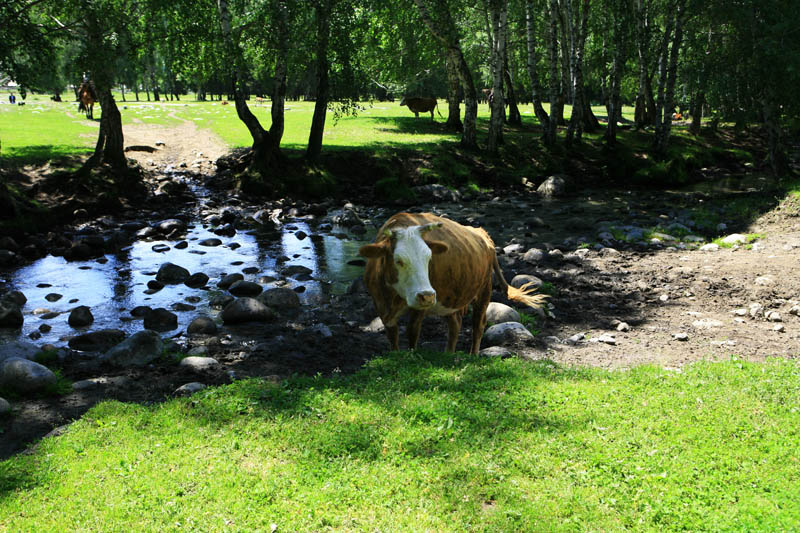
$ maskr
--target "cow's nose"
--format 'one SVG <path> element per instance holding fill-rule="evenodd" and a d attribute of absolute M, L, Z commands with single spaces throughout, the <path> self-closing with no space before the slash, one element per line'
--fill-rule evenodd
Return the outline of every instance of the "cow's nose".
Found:
<path fill-rule="evenodd" d="M 416 297 L 418 304 L 422 307 L 428 307 L 433 306 L 436 302 L 436 291 L 425 291 L 417 293 Z"/>

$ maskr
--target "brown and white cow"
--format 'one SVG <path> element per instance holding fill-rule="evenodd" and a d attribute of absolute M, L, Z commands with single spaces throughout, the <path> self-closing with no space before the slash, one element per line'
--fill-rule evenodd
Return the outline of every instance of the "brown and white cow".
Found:
<path fill-rule="evenodd" d="M 438 110 L 437 100 L 435 98 L 423 97 L 403 97 L 400 102 L 400 106 L 406 105 L 415 115 L 418 119 L 420 113 L 430 112 L 432 121 L 434 119 L 434 110 L 442 117 L 441 113 Z"/>
<path fill-rule="evenodd" d="M 365 282 L 384 326 L 392 349 L 399 349 L 398 319 L 408 311 L 410 315 L 407 330 L 410 350 L 416 348 L 423 319 L 428 314 L 447 317 L 449 331 L 446 351 L 455 351 L 463 315 L 472 303 L 472 340 L 470 353 L 478 353 L 486 322 L 486 310 L 491 300 L 493 271 L 509 299 L 534 307 L 542 306 L 545 296 L 530 294 L 534 291 L 526 285 L 518 289 L 507 284 L 498 263 L 493 241 L 483 229 L 463 226 L 451 220 L 428 213 L 419 214 L 399 213 L 391 217 L 382 227 L 375 242 L 362 247 L 358 253 L 368 259 L 365 274 Z"/>

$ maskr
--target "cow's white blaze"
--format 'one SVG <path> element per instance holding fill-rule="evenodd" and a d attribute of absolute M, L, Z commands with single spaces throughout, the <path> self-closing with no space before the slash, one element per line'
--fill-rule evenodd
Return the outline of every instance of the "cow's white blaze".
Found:
<path fill-rule="evenodd" d="M 432 251 L 423 239 L 420 231 L 421 225 L 406 228 L 393 230 L 393 235 L 396 240 L 393 258 L 394 264 L 398 274 L 397 282 L 391 286 L 406 302 L 409 307 L 416 309 L 428 309 L 436 304 L 436 293 L 430 282 L 429 275 L 429 265 L 432 255 Z"/>

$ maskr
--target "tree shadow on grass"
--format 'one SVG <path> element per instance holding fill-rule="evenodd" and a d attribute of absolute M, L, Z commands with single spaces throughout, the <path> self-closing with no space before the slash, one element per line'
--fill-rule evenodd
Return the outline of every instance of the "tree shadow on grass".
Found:
<path fill-rule="evenodd" d="M 73 145 L 29 145 L 31 146 L 17 147 L 5 150 L 0 161 L 4 167 L 13 168 L 17 168 L 27 165 L 39 165 L 51 162 L 60 167 L 79 157 L 93 153 L 93 149 L 85 147 L 77 147 Z"/>

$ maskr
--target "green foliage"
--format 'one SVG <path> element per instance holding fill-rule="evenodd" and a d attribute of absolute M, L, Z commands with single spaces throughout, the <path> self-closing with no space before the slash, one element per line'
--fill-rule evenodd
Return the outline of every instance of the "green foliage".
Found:
<path fill-rule="evenodd" d="M 534 315 L 520 311 L 519 313 L 520 317 L 520 322 L 531 334 L 535 336 L 539 335 L 541 331 L 537 325 L 538 320 L 536 315 Z"/>
<path fill-rule="evenodd" d="M 60 436 L 43 440 L 31 454 L 22 454 L 0 463 L 0 513 L 8 530 L 33 531 L 117 528 L 142 530 L 211 529 L 271 530 L 304 531 L 338 530 L 525 531 L 560 529 L 670 531 L 707 529 L 760 531 L 789 530 L 800 528 L 796 483 L 800 468 L 793 458 L 800 443 L 800 412 L 793 400 L 800 392 L 800 369 L 795 361 L 696 363 L 676 372 L 647 366 L 620 372 L 562 367 L 552 363 L 421 352 L 396 352 L 372 361 L 357 376 L 293 378 L 278 384 L 249 379 L 152 406 L 109 402 L 96 406 Z"/>

